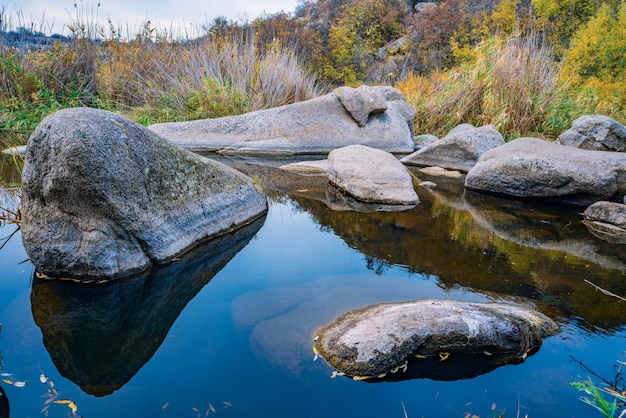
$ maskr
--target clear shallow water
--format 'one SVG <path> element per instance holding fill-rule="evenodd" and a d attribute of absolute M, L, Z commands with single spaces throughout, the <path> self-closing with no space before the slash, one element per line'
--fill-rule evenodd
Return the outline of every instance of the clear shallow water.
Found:
<path fill-rule="evenodd" d="M 613 367 L 626 349 L 626 308 L 615 299 L 600 294 L 583 282 L 585 278 L 617 294 L 626 295 L 624 247 L 599 241 L 579 223 L 577 211 L 511 202 L 463 193 L 458 183 L 434 180 L 441 184 L 435 193 L 418 188 L 422 204 L 402 213 L 366 213 L 328 209 L 340 205 L 320 179 L 288 175 L 275 169 L 233 162 L 238 169 L 257 175 L 272 200 L 267 218 L 238 234 L 194 251 L 186 259 L 145 276 L 97 285 L 79 285 L 69 282 L 43 282 L 33 278 L 33 267 L 26 260 L 18 232 L 0 252 L 0 349 L 4 363 L 2 371 L 28 384 L 20 388 L 1 382 L 14 417 L 40 417 L 50 385 L 39 381 L 40 373 L 49 377 L 62 398 L 75 402 L 82 417 L 194 417 L 215 414 L 220 416 L 307 417 L 404 417 L 403 404 L 409 417 L 465 417 L 467 413 L 489 418 L 506 407 L 506 416 L 557 417 L 597 417 L 591 407 L 584 405 L 568 382 L 589 376 L 590 370 L 610 379 L 616 375 Z M 476 377 L 450 381 L 419 379 L 380 383 L 355 382 L 346 378 L 330 379 L 332 370 L 321 358 L 313 362 L 312 341 L 315 330 L 343 312 L 372 303 L 425 298 L 444 298 L 475 301 L 502 300 L 529 304 L 556 319 L 564 331 L 546 340 L 540 350 L 519 365 L 507 365 Z M 70 412 L 66 404 L 50 404 L 47 416 L 62 417 Z M 14 225 L 0 226 L 0 239 L 13 233 Z"/>

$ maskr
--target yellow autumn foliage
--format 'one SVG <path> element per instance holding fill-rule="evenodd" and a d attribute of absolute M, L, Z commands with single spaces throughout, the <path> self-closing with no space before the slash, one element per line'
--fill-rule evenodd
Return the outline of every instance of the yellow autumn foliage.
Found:
<path fill-rule="evenodd" d="M 595 97 L 595 113 L 600 113 L 612 115 L 626 112 L 626 3 L 621 3 L 616 14 L 614 8 L 607 4 L 603 5 L 592 19 L 575 33 L 570 49 L 566 53 L 560 77 L 561 82 L 566 83 L 571 93 Z"/>

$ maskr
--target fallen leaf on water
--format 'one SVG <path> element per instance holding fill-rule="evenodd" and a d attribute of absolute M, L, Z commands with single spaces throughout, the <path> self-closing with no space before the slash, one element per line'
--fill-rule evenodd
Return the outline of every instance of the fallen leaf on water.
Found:
<path fill-rule="evenodd" d="M 23 381 L 17 381 L 13 382 L 13 384 L 15 387 L 25 387 L 27 383 Z"/>
<path fill-rule="evenodd" d="M 162 407 L 162 410 L 166 409 L 169 405 L 169 403 L 165 403 Z"/>
<path fill-rule="evenodd" d="M 483 353 L 487 356 L 492 356 L 492 353 L 491 353 L 487 351 L 483 351 Z"/>
<path fill-rule="evenodd" d="M 417 354 L 419 355 L 414 355 L 415 358 L 420 359 L 425 359 L 428 357 L 424 355 L 421 355 Z"/>
<path fill-rule="evenodd" d="M 209 405 L 209 409 L 212 411 L 210 412 L 216 413 L 216 410 L 210 402 Z"/>
<path fill-rule="evenodd" d="M 13 384 L 13 381 L 12 381 L 8 379 L 2 379 L 3 382 L 11 385 Z"/>
<path fill-rule="evenodd" d="M 191 409 L 196 412 L 200 412 L 198 408 L 192 407 Z"/>
<path fill-rule="evenodd" d="M 358 381 L 366 380 L 370 378 L 370 376 L 355 376 L 354 375 L 353 380 Z"/>
<path fill-rule="evenodd" d="M 450 355 L 450 353 L 448 352 L 441 352 L 439 353 L 440 361 L 444 361 L 448 359 Z"/>
<path fill-rule="evenodd" d="M 227 407 L 231 407 L 234 406 L 230 403 L 232 402 L 227 401 L 223 401 L 222 404 L 224 404 L 224 409 L 229 408 Z"/>

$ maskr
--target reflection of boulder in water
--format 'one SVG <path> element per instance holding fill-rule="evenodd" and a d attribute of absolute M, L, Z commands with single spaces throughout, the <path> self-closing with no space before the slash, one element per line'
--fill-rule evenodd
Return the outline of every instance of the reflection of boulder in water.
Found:
<path fill-rule="evenodd" d="M 407 369 L 404 373 L 401 368 L 395 373 L 388 373 L 381 378 L 365 379 L 367 383 L 390 382 L 418 379 L 428 379 L 442 381 L 453 381 L 465 379 L 470 379 L 490 372 L 504 365 L 511 365 L 523 363 L 526 357 L 521 357 L 516 353 L 496 354 L 486 353 L 473 354 L 458 352 L 451 352 L 444 362 L 438 355 L 425 358 L 418 358 L 412 357 L 408 359 Z M 528 356 L 537 352 L 538 347 L 526 354 Z"/>
<path fill-rule="evenodd" d="M 467 207 L 473 218 L 482 226 L 492 231 L 505 240 L 514 242 L 526 247 L 548 250 L 554 250 L 566 253 L 609 269 L 626 270 L 626 257 L 619 247 L 603 241 L 596 239 L 583 228 L 579 227 L 582 219 L 577 210 L 565 207 L 550 208 L 540 213 L 541 206 L 532 207 L 525 203 L 514 199 L 504 199 L 491 196 L 487 196 L 467 190 L 465 196 Z"/>
<path fill-rule="evenodd" d="M 96 285 L 89 285 L 57 280 L 45 281 L 34 279 L 31 296 L 34 320 L 41 329 L 44 343 L 60 373 L 80 386 L 85 392 L 97 396 L 108 395 L 126 384 L 153 355 L 161 344 L 172 325 L 186 305 L 251 239 L 263 224 L 264 218 L 233 233 L 212 241 L 183 256 L 180 260 L 147 274 Z"/>
<path fill-rule="evenodd" d="M 326 198 L 324 202 L 330 209 L 344 211 L 353 211 L 365 213 L 380 212 L 401 212 L 415 207 L 417 205 L 409 205 L 391 204 L 368 202 L 358 200 L 329 183 L 327 187 Z"/>
<path fill-rule="evenodd" d="M 8 399 L 4 390 L 0 385 L 0 418 L 9 418 L 10 414 L 10 409 Z M 3 364 L 2 356 L 0 352 L 0 370 L 2 370 Z M 2 329 L 2 324 L 0 324 L 0 332 Z"/>
<path fill-rule="evenodd" d="M 10 414 L 10 408 L 9 404 L 8 399 L 4 390 L 0 385 L 0 418 L 9 418 Z"/>

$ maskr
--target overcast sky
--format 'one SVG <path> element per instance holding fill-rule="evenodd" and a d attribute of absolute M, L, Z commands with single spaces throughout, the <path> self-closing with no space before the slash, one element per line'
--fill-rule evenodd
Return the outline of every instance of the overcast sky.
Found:
<path fill-rule="evenodd" d="M 42 21 L 45 12 L 45 20 L 49 26 L 54 22 L 54 32 L 59 33 L 63 30 L 67 36 L 67 29 L 62 27 L 69 20 L 69 16 L 76 16 L 75 3 L 87 11 L 97 13 L 99 20 L 106 24 L 108 18 L 116 25 L 137 27 L 148 18 L 157 27 L 167 29 L 172 26 L 177 27 L 184 25 L 198 27 L 204 23 L 211 22 L 215 17 L 224 16 L 233 21 L 251 21 L 264 13 L 272 14 L 282 10 L 286 12 L 294 12 L 299 0 L 168 0 L 102 0 L 98 1 L 62 0 L 2 0 L 0 4 L 5 7 L 5 14 L 10 14 L 12 26 L 16 26 L 24 20 L 28 23 L 32 22 L 36 24 L 35 29 L 42 30 L 37 27 Z M 17 10 L 21 11 L 23 18 L 18 18 L 16 14 Z M 44 32 L 50 31 L 46 27 Z"/>

